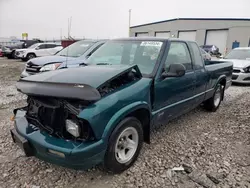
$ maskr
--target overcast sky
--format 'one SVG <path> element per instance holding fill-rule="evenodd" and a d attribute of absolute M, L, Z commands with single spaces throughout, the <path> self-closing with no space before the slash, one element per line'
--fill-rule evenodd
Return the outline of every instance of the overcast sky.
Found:
<path fill-rule="evenodd" d="M 132 14 L 131 25 L 136 25 L 151 22 L 175 18 L 188 17 L 205 17 L 250 18 L 250 0 L 239 0 L 235 1 L 223 0 L 151 0 L 0 0 L 0 37 L 5 37 L 14 36 L 21 37 L 22 32 L 27 32 L 30 38 L 38 38 L 45 39 L 60 38 L 60 31 L 62 28 L 62 35 L 67 36 L 68 17 L 72 16 L 71 36 L 80 37 L 93 38 L 128 37 L 128 10 L 132 8 Z"/>

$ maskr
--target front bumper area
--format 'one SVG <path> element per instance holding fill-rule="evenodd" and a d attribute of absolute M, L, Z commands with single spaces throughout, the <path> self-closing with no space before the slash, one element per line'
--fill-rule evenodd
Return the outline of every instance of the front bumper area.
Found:
<path fill-rule="evenodd" d="M 233 73 L 232 77 L 232 81 L 233 83 L 246 84 L 250 84 L 250 73 L 245 73 L 239 72 L 241 73 Z"/>
<path fill-rule="evenodd" d="M 59 138 L 54 137 L 45 132 L 42 131 L 33 125 L 28 123 L 27 119 L 25 117 L 25 111 L 18 110 L 16 114 L 15 123 L 15 129 L 11 131 L 12 133 L 16 131 L 16 135 L 20 137 L 23 141 L 27 140 L 26 146 L 29 149 L 25 149 L 32 155 L 27 155 L 27 152 L 25 152 L 27 156 L 34 156 L 38 158 L 47 162 L 70 168 L 77 169 L 88 169 L 98 164 L 103 162 L 104 157 L 106 149 L 105 145 L 103 140 L 95 141 L 87 141 L 83 142 L 69 141 Z M 22 149 L 22 144 L 18 144 Z M 57 153 L 63 154 L 59 156 Z M 52 149 L 53 153 L 50 152 Z"/>
<path fill-rule="evenodd" d="M 25 58 L 24 53 L 16 52 L 15 54 L 17 58 L 21 58 L 19 59 Z"/>
<path fill-rule="evenodd" d="M 29 73 L 25 70 L 27 69 L 24 69 L 20 76 L 22 78 L 27 77 L 33 75 Z"/>

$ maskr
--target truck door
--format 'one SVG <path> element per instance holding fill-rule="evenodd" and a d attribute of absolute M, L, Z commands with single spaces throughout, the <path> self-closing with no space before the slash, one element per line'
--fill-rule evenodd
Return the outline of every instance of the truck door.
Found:
<path fill-rule="evenodd" d="M 164 70 L 168 70 L 170 64 L 179 63 L 183 64 L 186 68 L 186 74 L 181 77 L 170 77 L 164 79 L 160 77 L 155 80 L 154 95 L 153 113 L 158 123 L 165 123 L 170 120 L 184 113 L 189 110 L 192 106 L 193 99 L 194 95 L 195 81 L 195 74 L 193 69 L 191 57 L 189 48 L 185 42 L 177 41 L 171 41 L 169 49 L 168 54 L 165 58 L 162 71 Z"/>
<path fill-rule="evenodd" d="M 207 84 L 209 80 L 209 76 L 207 72 L 206 71 L 203 58 L 201 54 L 200 49 L 196 43 L 194 42 L 190 42 L 189 44 L 190 46 L 193 62 L 195 73 L 196 78 L 195 91 L 196 100 L 195 101 L 196 105 L 197 105 L 201 104 L 204 100 L 206 88 Z"/>

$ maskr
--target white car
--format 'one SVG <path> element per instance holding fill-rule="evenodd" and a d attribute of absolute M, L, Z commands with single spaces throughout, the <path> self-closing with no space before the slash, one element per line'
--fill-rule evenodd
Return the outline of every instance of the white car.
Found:
<path fill-rule="evenodd" d="M 59 51 L 63 48 L 60 44 L 52 43 L 37 43 L 33 45 L 26 49 L 17 49 L 15 53 L 16 57 L 20 58 L 24 61 L 26 61 L 28 60 L 36 57 L 49 56 L 53 55 Z"/>
<path fill-rule="evenodd" d="M 250 84 L 250 47 L 239 47 L 234 49 L 221 60 L 227 60 L 233 62 L 233 69 L 232 82 L 237 83 L 246 84 Z"/>

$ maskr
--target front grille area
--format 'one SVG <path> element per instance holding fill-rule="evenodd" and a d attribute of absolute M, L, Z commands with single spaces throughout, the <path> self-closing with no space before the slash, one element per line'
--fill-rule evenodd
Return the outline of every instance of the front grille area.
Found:
<path fill-rule="evenodd" d="M 26 71 L 31 74 L 34 74 L 39 73 L 39 72 L 41 68 L 41 66 L 39 65 L 33 64 L 32 62 L 28 62 L 30 63 L 27 63 L 26 67 Z"/>
<path fill-rule="evenodd" d="M 235 73 L 240 73 L 242 71 L 235 69 L 232 71 Z"/>
<path fill-rule="evenodd" d="M 238 75 L 232 75 L 232 80 L 236 80 L 238 77 Z"/>
<path fill-rule="evenodd" d="M 28 110 L 26 115 L 28 120 L 33 124 L 37 126 L 41 129 L 45 129 L 49 134 L 53 134 L 57 132 L 61 132 L 60 127 L 64 127 L 65 120 L 65 116 L 63 108 L 61 107 L 59 103 L 57 105 L 55 101 L 48 101 L 38 100 L 31 98 L 29 100 Z M 55 126 L 59 124 L 63 126 Z"/>
<path fill-rule="evenodd" d="M 53 98 L 41 97 L 28 97 L 28 107 L 26 115 L 28 122 L 36 127 L 41 130 L 46 132 L 51 135 L 59 138 L 63 138 L 69 140 L 94 140 L 94 135 L 89 123 L 85 119 L 80 119 L 76 116 L 80 113 L 74 106 L 64 100 L 58 100 Z M 66 120 L 70 120 L 75 123 L 80 127 L 80 137 L 76 138 L 67 132 L 66 127 Z"/>

